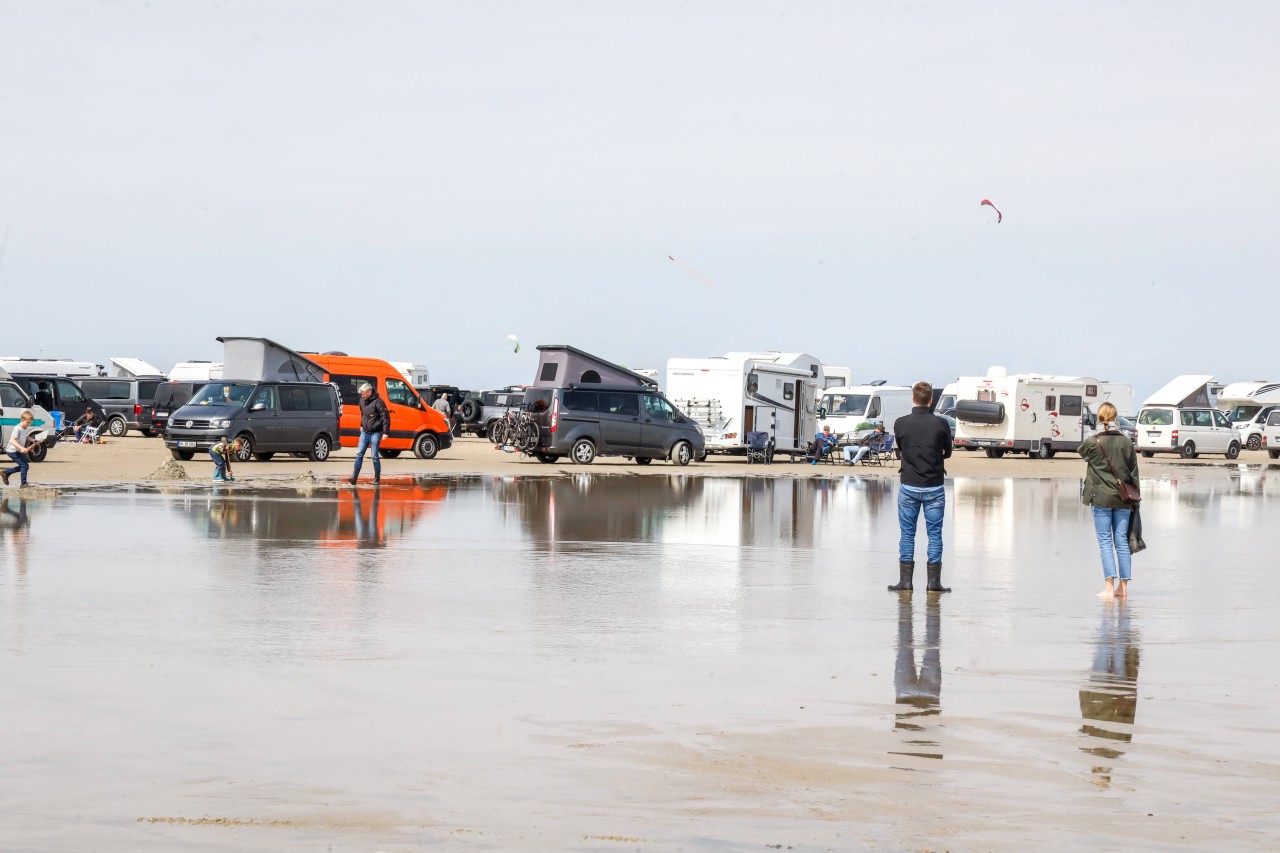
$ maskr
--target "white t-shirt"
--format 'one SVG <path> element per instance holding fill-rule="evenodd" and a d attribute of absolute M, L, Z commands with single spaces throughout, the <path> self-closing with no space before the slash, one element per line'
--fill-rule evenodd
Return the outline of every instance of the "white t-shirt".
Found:
<path fill-rule="evenodd" d="M 29 436 L 34 430 L 34 426 L 29 426 L 25 428 L 21 427 L 15 427 L 10 437 L 7 449 L 14 452 L 23 452 L 25 447 L 30 443 Z"/>

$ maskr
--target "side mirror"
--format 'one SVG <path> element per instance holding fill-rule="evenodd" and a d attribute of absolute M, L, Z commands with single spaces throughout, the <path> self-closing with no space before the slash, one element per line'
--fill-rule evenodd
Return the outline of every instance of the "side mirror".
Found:
<path fill-rule="evenodd" d="M 266 409 L 266 404 L 263 402 L 257 402 L 250 406 L 249 412 L 255 412 L 262 411 Z"/>
<path fill-rule="evenodd" d="M 819 407 L 817 411 L 818 418 L 825 420 L 827 416 L 827 409 L 824 407 Z"/>

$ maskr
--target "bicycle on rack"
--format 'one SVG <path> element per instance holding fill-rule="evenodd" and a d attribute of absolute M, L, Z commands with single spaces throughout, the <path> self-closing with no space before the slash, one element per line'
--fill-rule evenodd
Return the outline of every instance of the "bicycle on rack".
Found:
<path fill-rule="evenodd" d="M 508 451 L 516 451 L 526 454 L 534 454 L 539 442 L 539 427 L 528 410 L 522 407 L 521 409 L 508 411 L 502 420 L 495 422 L 489 432 L 490 440 L 500 449 Z"/>

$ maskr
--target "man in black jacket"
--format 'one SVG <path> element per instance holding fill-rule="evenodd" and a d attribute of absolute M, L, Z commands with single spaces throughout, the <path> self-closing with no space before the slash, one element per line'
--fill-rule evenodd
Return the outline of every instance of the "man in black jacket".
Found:
<path fill-rule="evenodd" d="M 366 382 L 359 386 L 361 415 L 361 427 L 353 473 L 348 482 L 355 485 L 362 466 L 363 459 L 366 449 L 371 449 L 375 475 L 374 485 L 380 484 L 380 442 L 389 429 L 390 423 L 387 407 L 371 385 Z"/>
<path fill-rule="evenodd" d="M 898 502 L 900 533 L 900 582 L 887 588 L 892 591 L 909 591 L 913 589 L 915 539 L 920 511 L 924 512 L 928 541 L 928 592 L 950 592 L 941 582 L 942 533 L 945 509 L 944 460 L 952 455 L 952 443 L 949 426 L 943 419 L 933 414 L 930 408 L 933 392 L 932 386 L 926 382 L 918 382 L 912 387 L 913 411 L 895 421 L 894 434 L 901 456 L 900 484 Z"/>

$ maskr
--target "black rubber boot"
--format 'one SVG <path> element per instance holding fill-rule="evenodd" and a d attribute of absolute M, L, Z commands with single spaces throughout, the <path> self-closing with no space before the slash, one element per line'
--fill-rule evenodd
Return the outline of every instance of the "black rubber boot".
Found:
<path fill-rule="evenodd" d="M 913 591 L 912 581 L 915 565 L 914 561 L 900 561 L 900 579 L 898 585 L 890 585 L 886 588 L 890 591 Z"/>
<path fill-rule="evenodd" d="M 941 577 L 942 563 L 927 563 L 927 591 L 933 592 L 948 593 L 952 590 L 941 585 Z"/>

